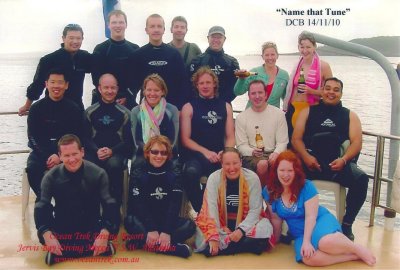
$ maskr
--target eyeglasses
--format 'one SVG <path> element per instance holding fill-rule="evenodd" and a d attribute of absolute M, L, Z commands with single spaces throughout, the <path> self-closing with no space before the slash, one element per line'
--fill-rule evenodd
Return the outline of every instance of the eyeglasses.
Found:
<path fill-rule="evenodd" d="M 153 155 L 158 155 L 160 154 L 162 156 L 166 156 L 168 155 L 167 151 L 159 150 L 150 150 L 150 153 Z"/>

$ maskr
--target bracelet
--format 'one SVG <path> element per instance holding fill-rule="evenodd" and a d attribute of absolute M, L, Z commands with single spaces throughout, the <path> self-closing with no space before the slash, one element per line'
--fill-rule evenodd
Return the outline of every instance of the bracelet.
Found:
<path fill-rule="evenodd" d="M 346 159 L 342 157 L 340 158 L 344 161 L 344 165 L 348 164 L 347 163 Z"/>

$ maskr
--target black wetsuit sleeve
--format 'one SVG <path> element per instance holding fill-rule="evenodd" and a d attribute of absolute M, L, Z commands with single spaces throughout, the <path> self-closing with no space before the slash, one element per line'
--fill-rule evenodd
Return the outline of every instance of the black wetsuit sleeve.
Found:
<path fill-rule="evenodd" d="M 45 88 L 45 83 L 47 75 L 49 68 L 48 62 L 43 56 L 40 60 L 35 73 L 33 80 L 33 82 L 28 86 L 27 91 L 26 97 L 30 100 L 35 100 L 39 99 Z"/>
<path fill-rule="evenodd" d="M 92 73 L 91 73 L 93 85 L 97 87 L 99 83 L 99 79 L 101 75 L 105 73 L 106 69 L 105 65 L 104 56 L 103 48 L 100 44 L 95 47 L 95 48 L 92 55 Z"/>
<path fill-rule="evenodd" d="M 174 227 L 178 218 L 182 202 L 183 190 L 180 184 L 180 181 L 177 180 L 178 176 L 174 174 L 176 178 L 175 180 L 175 184 L 172 188 L 171 193 L 171 199 L 170 204 L 167 211 L 166 219 L 163 229 L 162 227 L 162 232 L 169 234 L 173 233 Z"/>
<path fill-rule="evenodd" d="M 83 134 L 84 139 L 83 141 L 85 146 L 87 149 L 88 150 L 93 153 L 97 153 L 97 152 L 99 148 L 96 144 L 93 139 L 93 130 L 91 121 L 90 116 L 87 111 L 85 111 L 84 116 L 84 122 L 83 127 L 84 125 L 83 131 L 84 129 L 84 136 Z"/>
<path fill-rule="evenodd" d="M 38 231 L 38 236 L 41 243 L 44 243 L 43 233 L 47 231 L 51 231 L 54 227 L 53 207 L 51 203 L 52 195 L 52 188 L 51 184 L 56 179 L 52 179 L 48 174 L 44 176 L 41 185 L 41 193 L 40 200 L 35 204 L 34 213 L 34 217 L 36 228 Z"/>
<path fill-rule="evenodd" d="M 113 147 L 112 148 L 112 152 L 117 154 L 118 153 L 119 153 L 126 157 L 131 157 L 132 153 L 132 149 L 133 141 L 131 131 L 131 124 L 129 114 L 125 114 L 124 116 L 121 141 Z"/>
<path fill-rule="evenodd" d="M 102 214 L 101 223 L 101 227 L 107 229 L 110 234 L 117 234 L 119 230 L 120 222 L 120 215 L 119 208 L 114 198 L 112 198 L 109 192 L 109 182 L 108 178 L 107 173 L 103 170 L 99 177 L 100 185 L 101 202 L 103 210 Z"/>
<path fill-rule="evenodd" d="M 142 131 L 142 127 L 140 119 L 140 116 L 133 113 L 131 115 L 131 125 L 133 140 L 135 150 L 135 154 L 136 156 L 141 155 L 143 155 L 143 150 L 144 144 Z M 133 112 L 137 112 L 136 111 L 135 109 Z M 138 112 L 139 112 L 139 110 L 137 111 Z"/>
<path fill-rule="evenodd" d="M 155 221 L 151 218 L 151 214 L 147 207 L 148 203 L 147 196 L 149 196 L 146 191 L 145 187 L 143 183 L 140 179 L 143 175 L 144 168 L 137 168 L 133 173 L 130 183 L 129 187 L 128 208 L 128 212 L 127 217 L 125 223 L 125 227 L 128 233 L 134 233 L 133 229 L 134 225 L 133 221 L 133 217 L 137 217 L 141 221 L 145 227 L 147 231 L 154 231 L 157 227 Z"/>
<path fill-rule="evenodd" d="M 53 144 L 49 141 L 46 134 L 43 134 L 40 123 L 41 121 L 40 116 L 44 113 L 39 109 L 44 106 L 32 106 L 28 115 L 27 125 L 28 127 L 28 142 L 30 147 L 34 150 L 42 157 L 46 159 L 51 155 L 55 153 Z"/>
<path fill-rule="evenodd" d="M 229 93 L 226 101 L 229 103 L 230 103 L 234 100 L 236 96 L 234 93 L 234 87 L 236 83 L 237 79 L 234 75 L 234 70 L 240 69 L 239 63 L 238 62 L 236 58 L 234 58 L 232 59 L 231 72 L 231 76 L 228 77 L 226 82 L 227 90 L 229 90 Z"/>

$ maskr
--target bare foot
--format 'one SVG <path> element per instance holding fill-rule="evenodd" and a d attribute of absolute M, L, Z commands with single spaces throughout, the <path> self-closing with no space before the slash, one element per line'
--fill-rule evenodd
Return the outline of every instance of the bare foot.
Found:
<path fill-rule="evenodd" d="M 360 259 L 364 261 L 367 265 L 371 266 L 375 264 L 376 262 L 376 258 L 370 250 L 360 245 L 356 244 L 355 243 L 356 248 L 355 252 L 359 258 Z"/>

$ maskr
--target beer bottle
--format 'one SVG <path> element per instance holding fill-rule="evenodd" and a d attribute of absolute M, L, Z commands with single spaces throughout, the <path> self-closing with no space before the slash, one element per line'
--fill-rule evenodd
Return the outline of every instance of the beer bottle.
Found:
<path fill-rule="evenodd" d="M 239 70 L 235 70 L 234 73 L 235 76 L 239 78 L 245 78 L 251 76 L 258 75 L 258 73 L 256 72 L 252 72 L 244 70 L 245 71 Z"/>
<path fill-rule="evenodd" d="M 259 127 L 257 126 L 255 126 L 256 132 L 255 140 L 256 144 L 256 146 L 258 149 L 262 149 L 264 152 L 264 144 L 262 135 L 260 134 Z"/>
<path fill-rule="evenodd" d="M 298 86 L 303 85 L 305 85 L 305 80 L 303 67 L 302 69 L 301 67 L 300 74 L 298 81 Z M 302 94 L 302 93 L 306 92 L 305 91 L 299 88 L 297 88 L 297 92 Z"/>

